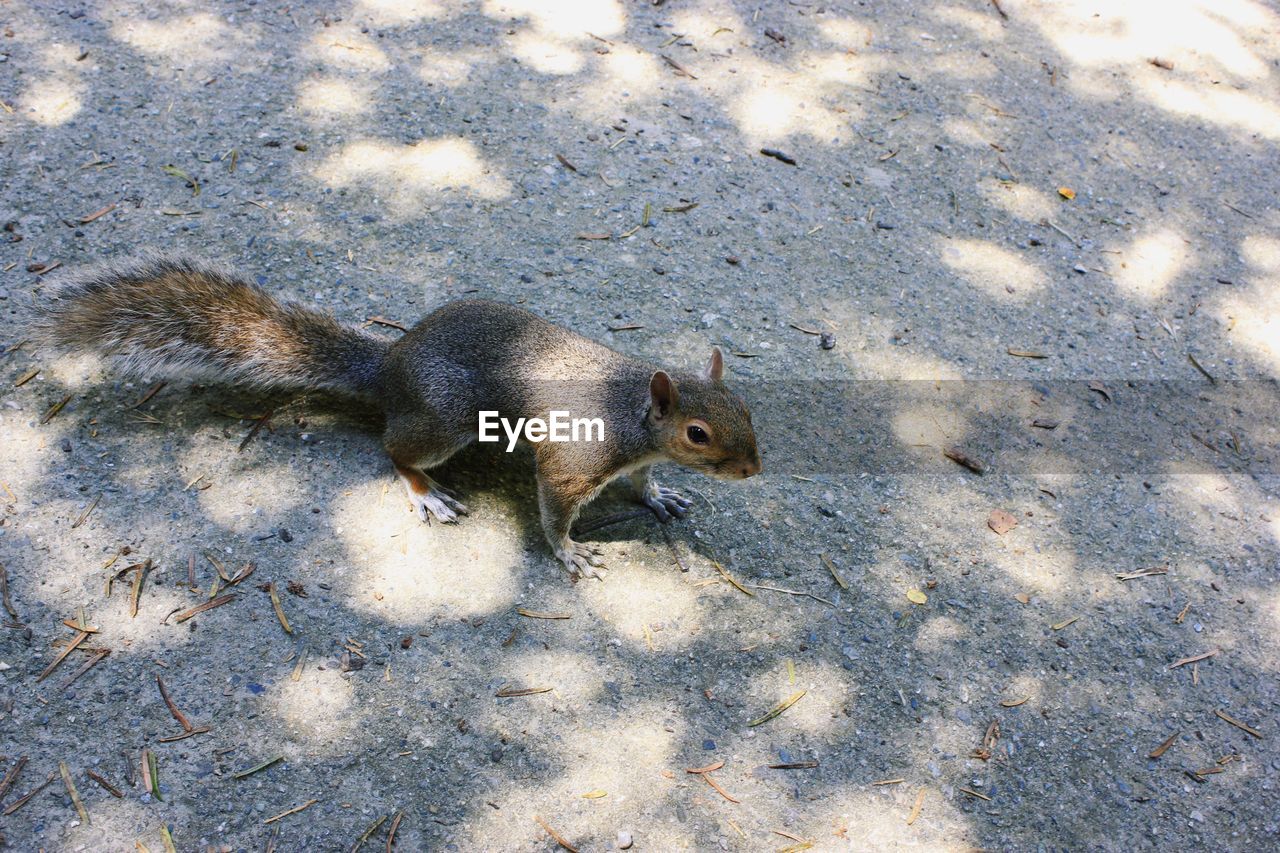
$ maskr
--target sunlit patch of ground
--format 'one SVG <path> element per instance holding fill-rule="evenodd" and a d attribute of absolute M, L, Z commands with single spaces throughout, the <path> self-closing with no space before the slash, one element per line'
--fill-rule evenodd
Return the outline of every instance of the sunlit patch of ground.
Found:
<path fill-rule="evenodd" d="M 1271 367 L 1273 376 L 1280 375 L 1280 241 L 1272 237 L 1259 235 L 1246 238 L 1241 245 L 1241 258 L 1248 266 L 1244 294 L 1225 290 L 1218 298 L 1217 312 L 1220 324 L 1232 340 L 1237 342 L 1252 354 Z"/>
<path fill-rule="evenodd" d="M 354 686 L 337 671 L 330 669 L 321 670 L 316 666 L 319 661 L 314 652 L 296 682 L 286 675 L 277 680 L 264 697 L 269 710 L 284 723 L 286 731 L 306 756 L 344 754 L 349 750 L 352 736 L 364 723 L 363 716 L 353 705 Z"/>
<path fill-rule="evenodd" d="M 691 586 L 682 574 L 667 568 L 651 569 L 633 563 L 610 573 L 606 583 L 589 585 L 583 591 L 590 605 L 619 637 L 640 649 L 651 647 L 665 652 L 687 646 L 695 640 L 697 634 L 689 629 L 702 623 L 705 615 L 705 605 L 698 599 L 699 591 Z"/>
<path fill-rule="evenodd" d="M 1020 183 L 987 179 L 980 182 L 978 189 L 980 193 L 987 202 L 1009 214 L 1023 220 L 1036 223 L 1053 215 L 1057 206 L 1053 195 L 1047 190 Z"/>
<path fill-rule="evenodd" d="M 510 192 L 508 183 L 496 170 L 482 159 L 474 144 L 461 138 L 441 137 L 404 145 L 372 140 L 350 142 L 325 160 L 315 171 L 316 177 L 327 185 L 335 187 L 363 187 L 389 200 L 397 214 L 405 216 L 421 215 L 422 203 L 434 195 L 451 190 L 460 190 L 485 199 L 499 199 Z"/>
<path fill-rule="evenodd" d="M 356 117 L 368 112 L 373 102 L 370 89 L 366 82 L 336 77 L 325 77 L 308 79 L 299 89 L 298 98 L 299 106 L 307 113 L 321 118 L 342 117 Z"/>
<path fill-rule="evenodd" d="M 457 6 L 444 0 L 357 0 L 354 9 L 354 14 L 376 26 L 396 26 L 443 18 L 457 10 Z"/>
<path fill-rule="evenodd" d="M 1272 139 L 1280 138 L 1280 108 L 1273 95 L 1249 89 L 1265 86 L 1280 50 L 1262 34 L 1280 28 L 1280 16 L 1263 4 L 1244 0 L 1222 3 L 1205 0 L 1121 0 L 1102 9 L 1083 0 L 1072 0 L 1045 7 L 1045 14 L 1034 16 L 1034 22 L 1070 65 L 1084 69 L 1118 70 L 1131 89 L 1148 103 L 1176 116 L 1207 122 Z M 1074 90 L 1086 97 L 1111 97 L 1103 90 L 1078 80 Z M 1224 84 L 1224 77 L 1245 90 Z M 1166 64 L 1165 69 L 1154 66 L 1152 59 Z"/>
<path fill-rule="evenodd" d="M 1187 241 L 1181 234 L 1171 229 L 1163 228 L 1145 233 L 1135 238 L 1131 244 L 1117 255 L 1111 256 L 1111 275 L 1117 286 L 1127 295 L 1150 303 L 1164 295 L 1168 288 L 1185 272 L 1192 259 L 1192 254 Z"/>
<path fill-rule="evenodd" d="M 530 817 L 539 814 L 568 837 L 590 833 L 602 822 L 632 819 L 638 810 L 649 810 L 674 783 L 662 774 L 677 768 L 676 746 L 684 734 L 679 718 L 661 704 L 633 698 L 622 711 L 604 716 L 595 725 L 589 716 L 577 720 L 540 714 L 557 747 L 549 757 L 555 770 L 536 785 L 504 788 L 500 812 L 483 805 L 470 811 L 473 837 L 516 839 L 540 845 L 548 836 Z M 522 703 L 547 699 L 540 696 L 507 701 Z M 512 815 L 520 815 L 522 820 L 513 823 Z"/>
<path fill-rule="evenodd" d="M 948 240 L 940 238 L 935 245 L 941 261 L 982 294 L 999 302 L 1012 302 L 1027 299 L 1048 285 L 1048 279 L 1044 272 L 1036 265 L 1011 249 L 984 240 L 970 239 L 956 239 Z"/>
<path fill-rule="evenodd" d="M 386 71 L 391 65 L 391 60 L 379 45 L 376 38 L 352 22 L 341 22 L 328 27 L 317 28 L 311 44 L 311 54 L 317 59 L 334 68 L 373 72 Z"/>
<path fill-rule="evenodd" d="M 439 616 L 476 616 L 512 607 L 519 594 L 517 582 L 524 559 L 522 531 L 511 522 L 494 518 L 490 512 L 475 512 L 455 526 L 434 523 L 429 526 L 407 511 L 400 484 L 394 482 L 386 493 L 380 492 L 381 482 L 372 482 L 336 500 L 333 525 L 353 557 L 353 567 L 337 569 L 338 581 L 346 590 L 345 600 L 355 609 L 399 625 L 417 625 Z"/>
<path fill-rule="evenodd" d="M 159 63 L 159 67 L 169 74 L 175 67 L 193 75 L 207 73 L 214 64 L 233 60 L 241 51 L 252 49 L 256 40 L 251 28 L 240 26 L 233 27 L 212 13 L 201 11 L 160 20 L 146 20 L 127 14 L 115 15 L 111 30 L 113 37 Z"/>

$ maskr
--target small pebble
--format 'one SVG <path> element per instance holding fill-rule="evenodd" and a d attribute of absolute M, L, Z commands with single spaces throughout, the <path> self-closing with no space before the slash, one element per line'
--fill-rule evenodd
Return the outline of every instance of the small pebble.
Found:
<path fill-rule="evenodd" d="M 623 830 L 618 832 L 616 843 L 617 849 L 624 850 L 631 848 L 633 844 L 633 837 L 630 831 Z"/>

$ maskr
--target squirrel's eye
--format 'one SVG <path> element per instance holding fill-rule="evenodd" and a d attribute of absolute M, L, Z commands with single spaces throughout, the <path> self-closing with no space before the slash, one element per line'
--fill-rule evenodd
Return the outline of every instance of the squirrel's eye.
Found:
<path fill-rule="evenodd" d="M 687 435 L 690 441 L 696 444 L 702 445 L 710 443 L 710 438 L 705 430 L 699 426 L 695 425 L 690 425 L 687 429 Z"/>

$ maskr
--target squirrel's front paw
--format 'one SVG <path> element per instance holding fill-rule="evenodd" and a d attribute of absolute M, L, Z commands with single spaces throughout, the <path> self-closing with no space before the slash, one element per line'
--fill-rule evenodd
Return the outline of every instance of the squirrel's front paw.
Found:
<path fill-rule="evenodd" d="M 572 578 L 594 578 L 602 581 L 607 571 L 602 562 L 600 549 L 596 547 L 566 539 L 562 546 L 556 551 L 556 555 L 564 564 Z"/>
<path fill-rule="evenodd" d="M 651 509 L 662 523 L 666 523 L 675 518 L 683 518 L 691 505 L 691 501 L 685 498 L 675 491 L 666 487 L 656 486 L 651 486 L 646 492 L 641 502 Z"/>

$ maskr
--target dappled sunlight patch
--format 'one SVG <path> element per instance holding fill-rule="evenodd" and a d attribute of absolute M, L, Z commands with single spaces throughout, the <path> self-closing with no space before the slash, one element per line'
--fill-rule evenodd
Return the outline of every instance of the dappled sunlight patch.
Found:
<path fill-rule="evenodd" d="M 572 107 L 575 115 L 581 117 L 593 117 L 597 120 L 611 123 L 617 120 L 619 106 L 629 99 L 642 99 L 654 97 L 661 89 L 662 71 L 660 63 L 651 53 L 620 42 L 614 42 L 607 54 L 595 56 L 594 64 L 597 77 L 589 87 L 579 93 Z"/>
<path fill-rule="evenodd" d="M 627 19 L 623 4 L 617 0 L 557 0 L 550 2 L 543 0 L 485 0 L 482 7 L 485 15 L 496 20 L 508 21 L 516 19 L 529 21 L 535 29 L 549 36 L 565 40 L 576 40 L 590 38 L 587 33 L 603 36 L 618 34 L 625 28 Z"/>
<path fill-rule="evenodd" d="M 0 407 L 0 433 L 4 437 L 0 444 L 0 482 L 5 483 L 17 498 L 16 503 L 25 506 L 45 488 L 51 462 L 49 455 L 57 444 L 58 435 L 50 433 L 48 429 L 35 426 L 37 405 L 29 401 L 22 409 L 14 409 L 7 406 Z M 9 494 L 0 489 L 0 505 L 10 502 Z"/>
<path fill-rule="evenodd" d="M 1248 79 L 1263 80 L 1269 75 L 1265 60 L 1252 50 L 1250 42 L 1257 44 L 1256 27 L 1280 27 L 1280 19 L 1261 4 L 1242 0 L 1226 3 L 1215 0 L 1191 0 L 1187 2 L 1168 2 L 1164 0 L 1118 0 L 1101 7 L 1086 0 L 1068 0 L 1048 6 L 1035 22 L 1052 42 L 1075 63 L 1093 66 L 1147 61 L 1150 57 L 1163 57 L 1180 66 L 1208 73 L 1225 71 Z"/>
<path fill-rule="evenodd" d="M 511 815 L 553 815 L 555 828 L 570 839 L 598 836 L 600 821 L 615 823 L 634 819 L 638 809 L 649 809 L 675 782 L 662 776 L 663 771 L 682 773 L 677 746 L 685 736 L 683 718 L 661 703 L 631 698 L 623 707 L 594 719 L 590 717 L 539 714 L 532 722 L 542 736 L 555 737 L 556 747 L 549 757 L 556 771 L 539 777 L 535 784 L 512 784 L 503 787 L 501 812 L 480 803 L 468 812 L 469 832 L 473 838 L 503 838 L 508 849 L 517 843 L 531 849 L 545 848 L 546 834 L 531 820 L 512 821 Z M 511 707 L 519 716 L 517 727 L 522 731 L 530 727 L 529 714 L 518 704 Z M 516 699 L 514 703 L 526 703 L 530 699 Z"/>
<path fill-rule="evenodd" d="M 1000 707 L 1019 707 L 1025 710 L 1035 711 L 1045 706 L 1046 693 L 1043 679 L 1025 672 L 1014 676 L 1000 689 L 995 704 Z"/>
<path fill-rule="evenodd" d="M 472 617 L 511 607 L 519 594 L 518 571 L 522 563 L 521 532 L 510 523 L 477 511 L 456 526 L 424 523 L 407 510 L 400 483 L 391 483 L 386 493 L 380 490 L 386 480 L 372 481 L 342 496 L 334 503 L 333 528 L 352 555 L 352 567 L 337 570 L 337 582 L 345 588 L 345 600 L 353 609 L 401 625 L 419 624 L 437 615 Z"/>
<path fill-rule="evenodd" d="M 915 650 L 929 654 L 940 654 L 952 651 L 955 643 L 961 639 L 972 635 L 971 629 L 963 623 L 949 616 L 934 616 L 927 618 L 917 631 L 914 642 Z"/>
<path fill-rule="evenodd" d="M 966 757 L 981 741 L 989 717 L 995 717 L 1000 709 L 996 703 L 990 703 L 993 707 L 987 707 L 988 702 L 984 699 L 977 702 L 971 702 L 968 707 L 974 712 L 975 722 L 965 723 L 941 714 L 933 715 L 926 719 L 927 735 L 918 739 L 917 764 L 923 767 L 930 759 L 931 754 L 939 752 Z"/>
<path fill-rule="evenodd" d="M 1005 39 L 1006 32 L 999 19 L 985 10 L 981 11 L 957 6 L 945 6 L 929 9 L 929 14 L 940 22 L 953 25 L 962 31 L 959 35 L 986 41 L 1001 41 Z"/>
<path fill-rule="evenodd" d="M 1204 466 L 1202 470 L 1194 474 L 1188 483 L 1189 489 L 1184 493 L 1196 502 L 1202 511 L 1213 514 L 1228 514 L 1234 516 L 1240 515 L 1243 511 L 1239 497 L 1231 483 L 1220 471 Z M 1183 476 L 1192 472 L 1186 471 Z"/>
<path fill-rule="evenodd" d="M 1280 139 L 1280 105 L 1259 95 L 1222 88 L 1200 89 L 1178 81 L 1167 81 L 1149 74 L 1140 82 L 1140 90 L 1146 93 L 1150 101 L 1172 113 L 1199 120 L 1229 126 L 1273 140 Z"/>
<path fill-rule="evenodd" d="M 892 426 L 894 435 L 900 444 L 923 455 L 934 457 L 939 449 L 960 441 L 969 433 L 971 428 L 967 418 L 956 406 L 937 403 L 923 403 L 897 410 L 893 417 Z"/>
<path fill-rule="evenodd" d="M 90 817 L 90 823 L 77 826 L 58 837 L 58 842 L 45 849 L 94 850 L 99 851 L 146 850 L 164 850 L 164 843 L 159 827 L 166 824 L 156 817 L 154 804 L 145 803 L 137 796 L 127 794 L 123 797 L 98 796 L 94 783 L 89 782 L 79 767 L 72 761 L 73 778 Z M 173 793 L 183 796 L 194 793 L 188 787 L 188 779 L 180 777 L 164 779 L 165 786 L 174 789 Z M 106 759 L 104 765 L 111 760 L 105 751 L 100 755 L 91 754 L 96 766 L 98 759 Z M 114 778 L 114 774 L 103 766 L 102 772 Z"/>
<path fill-rule="evenodd" d="M 1037 548 L 1033 547 L 1035 539 L 1042 537 L 1024 525 L 1003 537 L 991 536 L 992 542 L 990 547 L 983 549 L 982 556 L 1007 575 L 1019 590 L 1031 595 L 1043 595 L 1056 600 L 1079 574 L 1078 557 L 1073 549 L 1050 544 L 1042 544 Z"/>
<path fill-rule="evenodd" d="M 818 29 L 822 36 L 835 45 L 847 51 L 859 52 L 871 46 L 874 40 L 874 30 L 870 24 L 848 16 L 836 18 L 827 18 L 818 23 Z"/>
<path fill-rule="evenodd" d="M 837 787 L 833 795 L 806 804 L 804 825 L 800 829 L 815 842 L 815 850 L 890 851 L 920 851 L 930 853 L 948 853 L 973 850 L 975 840 L 967 816 L 945 795 L 939 786 L 922 767 L 918 773 L 911 774 L 903 784 L 875 787 L 866 782 L 847 782 Z M 907 821 L 922 786 L 926 792 L 919 816 L 911 825 Z M 898 775 L 886 769 L 883 775 Z"/>
<path fill-rule="evenodd" d="M 459 10 L 460 4 L 447 3 L 443 0 L 357 0 L 353 11 L 355 15 L 370 24 L 377 26 L 396 26 L 443 18 L 448 16 L 451 10 Z"/>
<path fill-rule="evenodd" d="M 957 53 L 948 53 L 921 58 L 920 73 L 944 81 L 974 83 L 991 80 L 1000 74 L 1000 70 L 992 59 Z M 933 117 L 929 115 L 929 121 L 933 122 Z"/>
<path fill-rule="evenodd" d="M 1260 33 L 1280 27 L 1280 18 L 1262 4 L 1245 0 L 1223 3 L 1200 0 L 1172 3 L 1161 0 L 1123 0 L 1100 7 L 1085 0 L 1070 0 L 1048 6 L 1034 21 L 1067 61 L 1082 69 L 1117 70 L 1145 100 L 1169 112 L 1274 138 L 1280 137 L 1280 111 L 1273 99 L 1221 85 L 1223 74 L 1260 85 L 1270 78 L 1270 66 L 1280 55 Z M 1111 93 L 1091 88 L 1086 80 L 1075 80 L 1072 90 L 1091 99 L 1110 98 Z M 1156 69 L 1150 63 L 1156 57 L 1171 65 L 1172 69 Z"/>
<path fill-rule="evenodd" d="M 496 684 L 511 689 L 553 688 L 545 697 L 546 701 L 578 707 L 595 699 L 602 692 L 604 681 L 611 679 L 614 673 L 599 656 L 600 650 L 588 646 L 579 650 L 549 650 L 540 646 L 520 653 L 511 653 L 504 656 L 501 665 L 489 673 Z M 510 699 L 503 699 L 502 709 L 519 713 L 518 705 L 513 707 Z M 523 702 L 531 701 L 528 697 L 518 697 Z"/>
<path fill-rule="evenodd" d="M 1241 246 L 1241 255 L 1243 260 L 1251 266 L 1265 272 L 1271 272 L 1280 273 L 1280 240 L 1274 237 L 1261 235 L 1250 235 L 1243 240 Z"/>
<path fill-rule="evenodd" d="M 202 473 L 206 481 L 215 482 L 214 487 L 197 491 L 200 513 L 232 534 L 257 531 L 296 508 L 310 497 L 303 489 L 296 488 L 299 479 L 286 460 L 277 462 L 265 457 L 248 460 L 235 454 L 234 448 L 220 449 L 212 454 L 204 443 L 188 442 L 179 455 L 179 467 L 170 471 L 156 469 L 156 477 L 166 479 L 172 487 L 180 488 Z M 145 471 L 130 477 L 146 486 Z"/>
<path fill-rule="evenodd" d="M 1150 231 L 1135 238 L 1131 245 L 1112 260 L 1110 273 L 1118 288 L 1128 296 L 1150 302 L 1164 295 L 1178 276 L 1185 271 L 1191 258 L 1191 254 L 1186 241 L 1179 233 L 1167 228 Z"/>
<path fill-rule="evenodd" d="M 333 669 L 319 670 L 314 659 L 310 665 L 305 667 L 296 682 L 285 673 L 271 688 L 264 698 L 267 712 L 283 722 L 290 736 L 298 741 L 308 754 L 323 747 L 330 752 L 346 750 L 352 737 L 362 726 L 362 716 L 353 705 L 353 685 Z"/>
<path fill-rule="evenodd" d="M 1040 268 L 1013 251 L 985 240 L 936 238 L 935 242 L 941 259 L 945 265 L 975 288 L 994 299 L 1005 302 L 1023 300 L 1045 287 L 1048 279 Z"/>
<path fill-rule="evenodd" d="M 80 83 L 66 74 L 43 77 L 33 82 L 23 92 L 19 101 L 23 114 L 38 124 L 50 127 L 61 125 L 75 117 L 80 111 L 83 105 L 82 97 L 84 88 Z"/>
<path fill-rule="evenodd" d="M 1175 502 L 1190 516 L 1198 517 L 1199 521 L 1210 524 L 1238 517 L 1245 511 L 1237 489 L 1227 477 L 1213 466 L 1190 458 L 1166 460 L 1163 471 L 1161 495 L 1165 502 Z"/>
<path fill-rule="evenodd" d="M 682 4 L 670 10 L 673 32 L 683 33 L 703 50 L 713 48 L 723 50 L 734 46 L 750 32 L 750 27 L 729 0 L 703 0 L 695 4 Z"/>
<path fill-rule="evenodd" d="M 372 92 L 366 83 L 336 77 L 315 78 L 302 82 L 298 92 L 298 105 L 304 112 L 314 115 L 326 117 L 347 116 L 359 116 L 368 112 L 372 104 Z"/>
<path fill-rule="evenodd" d="M 857 697 L 857 684 L 849 672 L 838 666 L 806 661 L 796 664 L 794 682 L 785 661 L 780 659 L 768 670 L 754 677 L 742 699 L 744 715 L 740 723 L 744 729 L 753 721 L 762 717 L 803 690 L 804 695 L 773 719 L 760 725 L 776 736 L 798 730 L 813 735 L 828 735 L 843 717 L 843 712 Z"/>
<path fill-rule="evenodd" d="M 1219 308 L 1219 320 L 1221 325 L 1228 330 L 1231 338 L 1247 348 L 1255 358 L 1271 368 L 1272 376 L 1280 376 L 1280 279 L 1276 279 L 1269 287 L 1253 287 L 1252 297 L 1234 296 L 1222 299 Z"/>
<path fill-rule="evenodd" d="M 942 124 L 943 131 L 948 139 L 955 144 L 986 150 L 990 148 L 989 140 L 994 138 L 997 134 L 973 119 L 952 116 L 944 120 Z"/>
<path fill-rule="evenodd" d="M 696 639 L 689 629 L 703 622 L 703 608 L 699 601 L 697 590 L 667 568 L 653 570 L 634 564 L 609 574 L 607 582 L 588 586 L 581 590 L 594 611 L 622 638 L 638 649 L 647 649 L 650 643 L 658 650 L 665 651 L 686 646 Z"/>
<path fill-rule="evenodd" d="M 110 570 L 100 569 L 105 561 L 96 557 L 91 570 L 79 569 L 94 604 L 86 607 L 86 620 L 101 631 L 88 643 L 113 648 L 113 655 L 142 655 L 162 658 L 190 645 L 200 638 L 190 630 L 192 623 L 227 620 L 234 621 L 247 618 L 244 613 L 237 613 L 235 602 L 182 623 L 164 620 L 176 611 L 183 611 L 208 601 L 207 595 L 176 585 L 180 576 L 185 579 L 186 565 L 155 565 L 149 572 L 139 599 L 139 611 L 136 617 L 130 616 L 133 571 L 115 580 L 111 599 L 102 599 L 103 585 Z M 111 568 L 118 570 L 146 557 L 140 553 L 121 558 Z"/>
<path fill-rule="evenodd" d="M 512 36 L 511 45 L 513 54 L 535 70 L 541 73 L 551 75 L 566 75 L 575 73 L 584 66 L 584 53 L 581 46 L 577 46 L 533 32 L 525 31 Z"/>
<path fill-rule="evenodd" d="M 1259 635 L 1267 638 L 1267 643 L 1270 647 L 1270 653 L 1261 655 L 1272 672 L 1280 668 L 1280 589 L 1269 590 L 1270 601 L 1263 609 L 1263 630 L 1259 631 Z M 1276 530 L 1276 536 L 1280 541 L 1280 530 Z"/>
<path fill-rule="evenodd" d="M 792 134 L 817 130 L 824 137 L 828 138 L 838 133 L 838 126 L 827 117 L 810 113 L 803 93 L 794 90 L 786 80 L 758 80 L 756 84 L 740 92 L 733 102 L 732 113 L 740 129 L 745 135 L 761 141 L 782 139 Z M 810 121 L 816 118 L 821 129 Z"/>
<path fill-rule="evenodd" d="M 121 13 L 111 27 L 111 36 L 129 45 L 139 52 L 162 63 L 159 67 L 167 73 L 175 67 L 190 71 L 203 71 L 213 64 L 223 61 L 232 61 L 241 50 L 252 50 L 255 40 L 242 24 L 232 27 L 216 16 L 206 11 L 159 20 L 140 20 L 135 16 Z"/>
<path fill-rule="evenodd" d="M 953 380 L 963 378 L 961 372 L 949 362 L 937 356 L 894 345 L 891 340 L 901 329 L 895 318 L 872 316 L 857 305 L 841 304 L 823 306 L 823 315 L 829 322 L 829 327 L 851 340 L 863 340 L 875 342 L 870 347 L 861 349 L 838 347 L 832 353 L 840 358 L 834 374 L 843 380 Z"/>
<path fill-rule="evenodd" d="M 492 61 L 492 55 L 481 50 L 467 50 L 445 51 L 432 47 L 424 55 L 418 68 L 418 76 L 423 82 L 447 88 L 455 88 L 467 82 L 473 69 Z"/>
<path fill-rule="evenodd" d="M 845 98 L 852 87 L 869 85 L 870 75 L 882 66 L 882 61 L 843 53 L 809 53 L 797 54 L 789 67 L 740 55 L 729 61 L 701 66 L 701 82 L 727 103 L 728 113 L 752 145 L 781 141 L 791 136 L 804 136 L 825 143 L 848 138 L 851 133 L 851 121 L 861 114 L 861 109 Z"/>
<path fill-rule="evenodd" d="M 384 71 L 392 65 L 386 54 L 377 44 L 376 38 L 372 35 L 361 31 L 360 27 L 350 22 L 344 22 L 318 29 L 311 43 L 311 51 L 317 60 L 337 68 L 351 69 L 365 71 Z"/>
<path fill-rule="evenodd" d="M 1057 208 L 1057 204 L 1050 192 L 1026 184 L 1009 182 L 989 178 L 981 181 L 978 186 L 978 191 L 987 202 L 1008 214 L 1029 222 L 1036 222 L 1053 216 Z"/>
<path fill-rule="evenodd" d="M 398 211 L 405 215 L 418 211 L 423 197 L 459 188 L 487 200 L 505 197 L 510 191 L 507 181 L 494 172 L 481 158 L 474 144 L 464 138 L 440 137 L 403 145 L 374 140 L 350 142 L 316 168 L 316 177 L 326 184 L 335 187 L 365 186 L 390 198 Z"/>
<path fill-rule="evenodd" d="M 858 352 L 849 356 L 855 371 L 854 378 L 861 380 L 872 379 L 912 381 L 917 380 L 957 380 L 963 378 L 959 370 L 948 361 L 926 353 L 904 352 L 903 348 L 888 344 L 874 350 Z"/>

